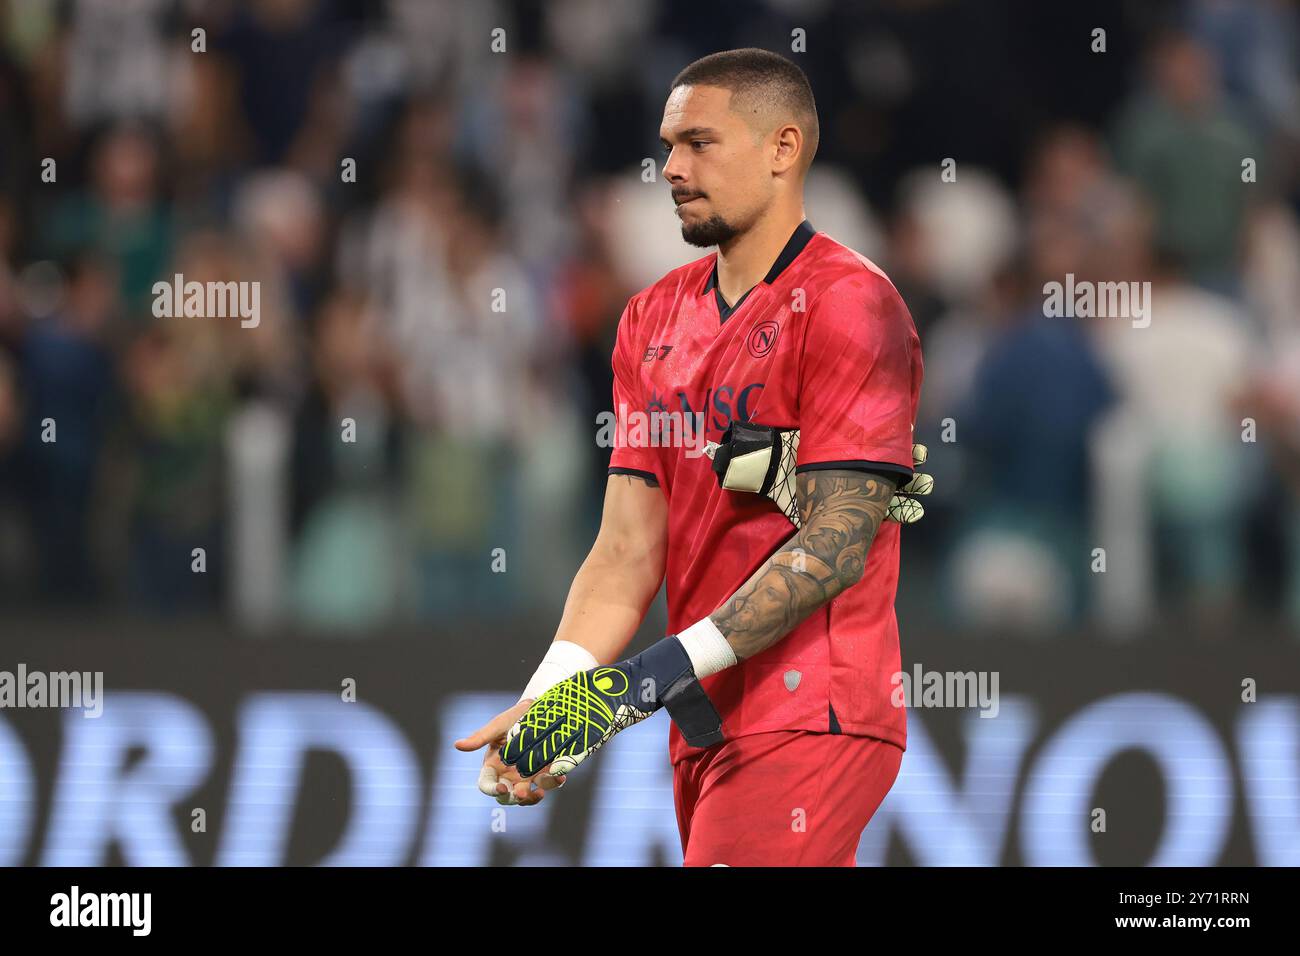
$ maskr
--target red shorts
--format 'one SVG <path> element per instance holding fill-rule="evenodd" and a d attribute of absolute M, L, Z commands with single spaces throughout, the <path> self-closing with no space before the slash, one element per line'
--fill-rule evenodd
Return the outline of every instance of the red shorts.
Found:
<path fill-rule="evenodd" d="M 686 866 L 854 866 L 862 832 L 898 776 L 903 750 L 894 744 L 872 737 L 800 731 L 777 731 L 734 738 L 685 758 L 674 767 L 674 799 Z"/>

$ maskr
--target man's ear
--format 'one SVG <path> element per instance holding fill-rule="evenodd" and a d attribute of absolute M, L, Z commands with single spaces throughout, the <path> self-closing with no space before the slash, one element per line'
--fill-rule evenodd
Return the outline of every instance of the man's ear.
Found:
<path fill-rule="evenodd" d="M 773 173 L 782 174 L 801 166 L 803 150 L 806 144 L 801 130 L 795 124 L 786 124 L 774 131 L 774 146 Z"/>

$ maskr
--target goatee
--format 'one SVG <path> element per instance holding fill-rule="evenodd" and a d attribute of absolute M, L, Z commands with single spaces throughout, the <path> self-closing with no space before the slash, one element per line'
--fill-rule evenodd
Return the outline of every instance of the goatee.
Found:
<path fill-rule="evenodd" d="M 740 232 L 719 215 L 715 214 L 702 221 L 682 224 L 682 238 L 689 244 L 700 247 L 709 247 L 719 245 L 736 237 Z"/>

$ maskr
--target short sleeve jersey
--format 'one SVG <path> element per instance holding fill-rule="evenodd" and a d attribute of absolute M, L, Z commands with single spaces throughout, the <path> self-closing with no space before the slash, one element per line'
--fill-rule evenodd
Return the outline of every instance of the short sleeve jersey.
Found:
<path fill-rule="evenodd" d="M 902 482 L 912 475 L 911 439 L 923 374 L 919 340 L 911 316 L 892 283 L 878 266 L 804 222 L 799 226 L 762 282 L 729 308 L 717 290 L 715 253 L 675 270 L 630 300 L 620 320 L 613 357 L 616 434 L 609 472 L 653 476 L 667 499 L 669 547 L 665 581 L 670 633 L 675 633 L 715 611 L 796 532 L 793 523 L 765 496 L 721 489 L 702 442 L 718 441 L 732 420 L 801 429 L 796 471 L 845 468 L 896 474 Z M 863 579 L 820 608 L 774 646 L 701 682 L 721 714 L 725 737 L 791 729 L 873 736 L 906 748 L 906 712 L 892 700 L 900 658 L 894 603 L 899 573 L 900 525 L 885 521 L 869 547 Z M 674 764 L 693 751 L 673 725 L 669 745 Z"/>

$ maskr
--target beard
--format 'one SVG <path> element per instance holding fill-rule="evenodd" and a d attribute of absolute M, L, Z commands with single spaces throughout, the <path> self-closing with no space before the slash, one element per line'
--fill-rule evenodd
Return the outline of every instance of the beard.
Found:
<path fill-rule="evenodd" d="M 720 245 L 733 239 L 742 231 L 715 213 L 706 220 L 682 224 L 682 239 L 689 244 L 700 247 L 710 247 Z"/>

